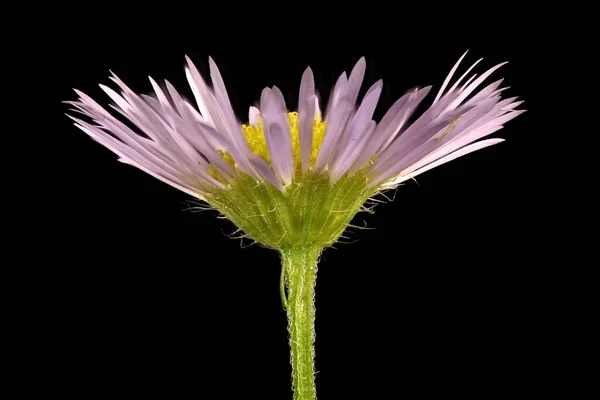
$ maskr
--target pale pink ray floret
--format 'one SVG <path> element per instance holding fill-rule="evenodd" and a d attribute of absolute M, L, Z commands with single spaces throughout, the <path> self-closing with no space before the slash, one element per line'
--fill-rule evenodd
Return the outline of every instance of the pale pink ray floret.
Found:
<path fill-rule="evenodd" d="M 468 76 L 479 60 L 449 86 L 466 52 L 453 67 L 428 109 L 415 119 L 413 113 L 428 94 L 431 87 L 412 90 L 394 103 L 378 124 L 372 119 L 382 91 L 382 81 L 376 81 L 356 105 L 366 68 L 365 59 L 361 58 L 348 76 L 344 72 L 336 82 L 324 114 L 320 110 L 312 71 L 309 67 L 302 76 L 298 101 L 298 124 L 301 171 L 328 174 L 332 184 L 344 176 L 368 168 L 369 188 L 388 189 L 431 169 L 474 151 L 502 142 L 499 138 L 479 140 L 503 128 L 504 124 L 525 111 L 515 109 L 523 102 L 514 97 L 502 99 L 502 78 L 480 89 L 485 80 L 505 63 L 499 64 L 480 75 Z M 222 76 L 213 60 L 209 60 L 211 88 L 189 58 L 185 72 L 196 101 L 196 107 L 185 100 L 169 82 L 160 85 L 150 77 L 154 95 L 136 94 L 113 74 L 110 79 L 121 89 L 119 93 L 105 86 L 100 85 L 114 103 L 109 106 L 121 117 L 112 114 L 84 93 L 76 91 L 80 99 L 69 103 L 86 118 L 71 117 L 82 131 L 118 155 L 120 161 L 138 168 L 158 179 L 190 195 L 204 199 L 212 188 L 224 189 L 241 174 L 247 174 L 259 182 L 267 182 L 283 192 L 297 178 L 287 109 L 283 95 L 277 87 L 263 89 L 258 108 L 250 107 L 248 123 L 255 126 L 261 119 L 270 159 L 269 163 L 252 152 L 242 132 L 242 123 L 235 117 Z M 326 131 L 314 165 L 310 162 L 313 142 L 313 121 L 322 118 L 327 121 Z M 215 179 L 210 169 L 215 168 L 223 179 Z M 224 159 L 225 152 L 235 161 L 234 165 Z"/>

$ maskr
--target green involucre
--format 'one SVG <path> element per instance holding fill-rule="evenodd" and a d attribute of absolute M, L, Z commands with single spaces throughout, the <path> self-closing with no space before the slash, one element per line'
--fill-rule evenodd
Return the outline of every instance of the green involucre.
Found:
<path fill-rule="evenodd" d="M 279 250 L 289 247 L 301 248 L 314 247 L 322 249 L 335 243 L 367 199 L 376 193 L 376 189 L 367 188 L 368 180 L 366 170 L 362 170 L 350 176 L 346 175 L 334 184 L 330 182 L 329 176 L 325 173 L 309 173 L 296 182 L 292 182 L 282 193 L 268 182 L 258 182 L 246 175 L 242 175 L 226 189 L 213 190 L 207 199 L 211 206 L 218 210 L 244 232 L 245 236 L 268 247 Z"/>

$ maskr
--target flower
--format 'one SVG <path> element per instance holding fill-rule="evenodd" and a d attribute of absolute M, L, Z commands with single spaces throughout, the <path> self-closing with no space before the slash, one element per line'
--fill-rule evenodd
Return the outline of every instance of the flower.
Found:
<path fill-rule="evenodd" d="M 320 243 L 323 247 L 334 243 L 366 200 L 377 192 L 391 188 L 428 170 L 474 151 L 502 142 L 502 139 L 479 140 L 502 128 L 505 123 L 524 112 L 515 108 L 522 103 L 514 97 L 503 99 L 500 79 L 479 90 L 483 82 L 504 63 L 496 65 L 478 77 L 474 75 L 465 80 L 478 61 L 450 86 L 450 83 L 466 52 L 453 67 L 429 108 L 409 124 L 414 112 L 430 91 L 430 86 L 410 91 L 394 103 L 378 124 L 372 118 L 382 90 L 382 80 L 372 85 L 358 104 L 357 100 L 365 71 L 366 61 L 361 57 L 348 77 L 345 72 L 337 80 L 324 115 L 322 115 L 311 69 L 306 69 L 301 80 L 297 112 L 288 112 L 282 92 L 275 86 L 263 90 L 258 108 L 250 106 L 248 124 L 241 124 L 234 114 L 222 76 L 213 60 L 209 59 L 212 89 L 188 57 L 185 72 L 195 97 L 197 109 L 182 97 L 170 83 L 165 81 L 163 88 L 150 77 L 155 96 L 136 94 L 114 75 L 110 78 L 120 87 L 121 94 L 106 86 L 100 86 L 115 103 L 112 107 L 130 123 L 124 123 L 84 93 L 77 91 L 78 101 L 68 103 L 92 122 L 71 116 L 77 127 L 118 155 L 121 162 L 132 165 L 176 188 L 207 202 L 230 219 L 251 238 L 270 247 L 277 248 L 297 243 Z"/>
<path fill-rule="evenodd" d="M 382 90 L 381 80 L 372 85 L 356 107 L 365 71 L 365 59 L 360 59 L 349 75 L 342 74 L 335 85 L 323 116 L 321 112 L 311 69 L 307 69 L 302 76 L 297 112 L 288 112 L 283 95 L 277 87 L 263 89 L 258 108 L 250 107 L 248 123 L 243 125 L 236 119 L 221 75 L 213 60 L 209 59 L 213 88 L 209 87 L 191 61 L 187 59 L 186 75 L 195 97 L 198 109 L 182 97 L 171 84 L 165 82 L 163 88 L 150 78 L 156 96 L 137 95 L 114 74 L 111 79 L 121 88 L 121 93 L 100 85 L 115 103 L 113 107 L 129 124 L 115 117 L 88 96 L 78 91 L 79 100 L 69 103 L 89 121 L 71 116 L 80 129 L 118 155 L 121 161 L 134 166 L 182 191 L 205 201 L 228 218 L 252 240 L 279 251 L 282 259 L 280 289 L 289 324 L 293 386 L 296 399 L 316 399 L 314 363 L 315 316 L 314 297 L 318 258 L 324 248 L 335 243 L 368 198 L 381 191 L 392 188 L 432 168 L 474 151 L 499 143 L 502 139 L 479 140 L 504 127 L 505 123 L 525 111 L 515 109 L 522 103 L 515 98 L 501 99 L 501 79 L 479 90 L 479 86 L 504 63 L 496 65 L 478 77 L 474 75 L 465 80 L 478 61 L 447 89 L 466 52 L 454 66 L 428 109 L 410 124 L 413 114 L 432 87 L 412 90 L 393 104 L 378 124 L 372 118 Z"/>

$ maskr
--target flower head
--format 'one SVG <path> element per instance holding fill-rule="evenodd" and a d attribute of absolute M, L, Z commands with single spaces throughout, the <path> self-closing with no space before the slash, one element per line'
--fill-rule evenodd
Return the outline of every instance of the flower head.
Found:
<path fill-rule="evenodd" d="M 334 243 L 366 200 L 379 191 L 391 188 L 430 169 L 476 150 L 498 143 L 503 139 L 478 140 L 502 128 L 504 124 L 524 111 L 515 109 L 521 102 L 515 98 L 501 99 L 500 79 L 480 89 L 484 81 L 505 63 L 494 66 L 480 76 L 467 77 L 478 61 L 449 86 L 464 54 L 452 69 L 429 108 L 415 120 L 412 115 L 430 91 L 431 86 L 413 90 L 396 101 L 377 124 L 372 118 L 382 90 L 382 80 L 373 84 L 358 103 L 358 97 L 365 71 L 365 59 L 361 58 L 348 76 L 345 72 L 337 79 L 324 114 L 320 108 L 312 71 L 308 67 L 301 79 L 297 113 L 288 111 L 282 92 L 276 86 L 263 89 L 258 108 L 250 107 L 247 124 L 242 124 L 235 116 L 221 75 L 213 60 L 209 58 L 211 88 L 188 58 L 185 74 L 196 98 L 197 108 L 183 98 L 171 84 L 165 81 L 162 87 L 150 78 L 155 96 L 136 94 L 114 74 L 111 78 L 120 89 L 120 93 L 100 85 L 114 102 L 113 109 L 130 123 L 125 123 L 79 90 L 79 100 L 69 103 L 89 121 L 71 116 L 80 129 L 118 155 L 120 161 L 134 166 L 176 188 L 205 201 L 230 219 L 251 238 L 270 247 L 277 248 L 303 243 L 326 246 Z"/>

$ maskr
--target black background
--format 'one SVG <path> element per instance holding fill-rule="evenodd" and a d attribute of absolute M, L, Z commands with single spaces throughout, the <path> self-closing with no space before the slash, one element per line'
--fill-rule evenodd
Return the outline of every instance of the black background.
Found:
<path fill-rule="evenodd" d="M 505 76 L 506 96 L 521 96 L 528 111 L 494 135 L 507 141 L 432 170 L 399 188 L 392 203 L 379 205 L 374 215 L 359 214 L 355 222 L 376 229 L 350 232 L 351 244 L 339 244 L 323 253 L 317 285 L 317 382 L 319 399 L 431 398 L 449 394 L 471 399 L 533 394 L 557 384 L 544 372 L 557 353 L 548 352 L 549 315 L 555 312 L 557 299 L 549 297 L 549 273 L 535 251 L 538 207 L 532 183 L 538 178 L 536 145 L 540 133 L 535 131 L 534 66 L 545 44 L 520 14 L 500 10 L 475 17 L 455 13 L 431 20 L 423 13 L 389 16 L 395 9 L 352 9 L 350 16 L 295 16 L 291 10 L 275 17 L 251 10 L 241 19 L 224 12 L 204 11 L 182 21 L 155 10 L 132 19 L 119 13 L 80 12 L 56 25 L 52 53 L 45 62 L 57 71 L 53 77 L 57 126 L 54 138 L 50 220 L 41 229 L 48 266 L 31 274 L 38 301 L 29 321 L 41 335 L 36 337 L 36 369 L 47 378 L 44 388 L 65 398 L 121 397 L 180 398 L 292 398 L 285 314 L 279 299 L 279 260 L 276 252 L 226 237 L 236 229 L 210 212 L 190 213 L 190 197 L 116 160 L 116 156 L 75 128 L 64 114 L 68 107 L 59 101 L 76 99 L 71 88 L 78 88 L 106 105 L 109 101 L 96 84 L 107 83 L 110 69 L 137 92 L 151 92 L 147 76 L 168 80 L 188 98 L 192 97 L 183 69 L 185 53 L 206 73 L 208 55 L 214 57 L 225 79 L 237 115 L 246 120 L 248 106 L 255 104 L 263 87 L 274 84 L 283 90 L 289 107 L 295 107 L 301 74 L 308 65 L 312 66 L 323 105 L 339 73 L 350 70 L 359 57 L 366 56 L 368 66 L 364 90 L 379 78 L 385 81 L 377 118 L 411 87 L 433 84 L 436 93 L 453 64 L 469 48 L 463 68 L 483 56 L 478 73 L 502 61 L 510 61 L 488 80 Z"/>

